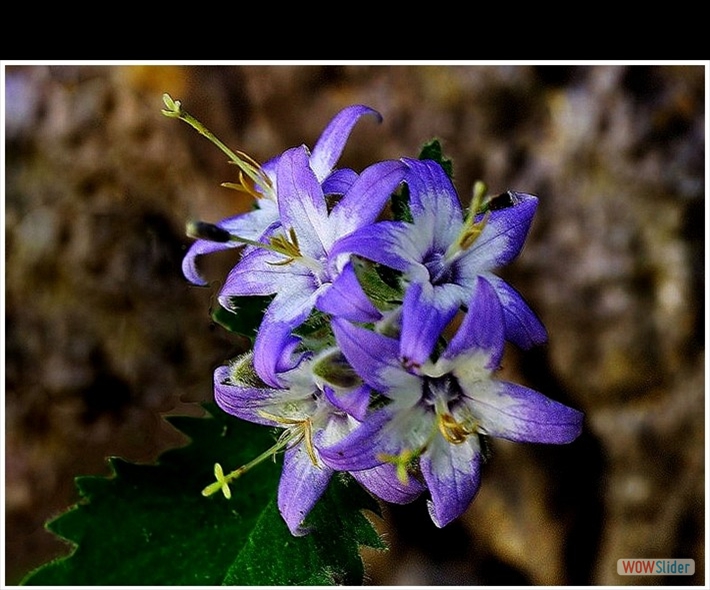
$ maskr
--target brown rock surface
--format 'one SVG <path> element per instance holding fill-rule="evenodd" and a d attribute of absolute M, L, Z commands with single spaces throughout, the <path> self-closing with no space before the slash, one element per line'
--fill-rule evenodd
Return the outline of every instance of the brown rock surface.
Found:
<path fill-rule="evenodd" d="M 694 557 L 697 573 L 692 579 L 646 578 L 648 584 L 703 583 L 705 548 L 704 250 L 705 72 L 703 66 L 211 66 L 33 66 L 6 68 L 6 569 L 9 584 L 66 547 L 41 528 L 45 520 L 75 502 L 74 475 L 107 473 L 107 454 L 145 462 L 182 439 L 160 420 L 161 413 L 197 414 L 193 401 L 211 399 L 211 370 L 245 345 L 210 322 L 209 310 L 216 287 L 234 258 L 219 255 L 205 265 L 213 289 L 189 287 L 179 266 L 188 241 L 182 228 L 189 218 L 215 221 L 248 206 L 218 184 L 235 178 L 222 153 L 183 124 L 161 117 L 161 94 L 167 91 L 228 144 L 262 161 L 294 145 L 313 143 L 328 120 L 342 107 L 359 101 L 383 113 L 383 125 L 364 120 L 357 125 L 341 162 L 358 170 L 379 159 L 416 155 L 422 143 L 437 136 L 454 162 L 455 182 L 465 202 L 476 179 L 483 179 L 494 193 L 512 188 L 540 195 L 540 206 L 526 248 L 505 275 L 539 313 L 550 334 L 549 345 L 531 352 L 508 351 L 504 373 L 586 412 L 585 433 L 565 448 L 494 442 L 480 494 L 464 517 L 442 531 L 430 524 L 423 502 L 386 509 L 387 521 L 378 523 L 393 546 L 386 554 L 365 553 L 372 584 L 638 584 L 640 579 L 615 575 L 618 557 Z"/>

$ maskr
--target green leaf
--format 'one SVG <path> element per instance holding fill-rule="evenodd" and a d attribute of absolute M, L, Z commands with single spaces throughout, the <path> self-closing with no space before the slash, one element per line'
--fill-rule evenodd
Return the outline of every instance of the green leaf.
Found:
<path fill-rule="evenodd" d="M 377 503 L 349 476 L 341 474 L 333 478 L 326 493 L 317 504 L 307 523 L 315 529 L 307 536 L 296 538 L 292 537 L 278 513 L 274 499 L 268 510 L 263 512 L 247 544 L 232 565 L 224 581 L 228 585 L 293 585 L 297 586 L 320 585 L 359 585 L 363 583 L 364 569 L 358 550 L 362 544 L 380 550 L 387 548 L 361 510 L 367 508 L 379 514 Z M 274 548 L 270 559 L 264 559 L 263 553 L 265 547 Z M 279 559 L 280 555 L 292 554 L 290 559 Z"/>
<path fill-rule="evenodd" d="M 361 509 L 377 510 L 376 502 L 353 482 L 334 477 L 328 490 L 311 514 L 314 531 L 305 537 L 292 537 L 275 506 L 281 462 L 264 461 L 232 485 L 232 497 L 229 501 L 219 493 L 205 499 L 200 491 L 213 480 L 214 463 L 219 462 L 230 470 L 246 463 L 275 442 L 271 429 L 241 421 L 210 405 L 210 416 L 202 418 L 174 417 L 168 420 L 193 440 L 187 446 L 164 453 L 156 465 L 138 465 L 111 458 L 113 477 L 79 477 L 76 482 L 83 500 L 47 525 L 48 529 L 74 545 L 71 554 L 42 566 L 24 578 L 23 585 L 214 585 L 246 578 L 250 584 L 329 584 L 341 579 L 353 584 L 362 583 L 363 567 L 358 550 L 360 545 L 383 546 Z"/>
<path fill-rule="evenodd" d="M 449 177 L 453 179 L 453 163 L 451 159 L 445 157 L 439 140 L 437 139 L 433 139 L 422 146 L 418 159 L 423 160 L 433 160 L 441 165 L 444 170 Z"/>
<path fill-rule="evenodd" d="M 212 312 L 212 318 L 215 322 L 231 332 L 247 337 L 253 342 L 261 322 L 266 309 L 273 298 L 272 296 L 242 296 L 230 298 L 230 304 L 231 310 L 226 309 L 220 305 L 216 306 Z"/>

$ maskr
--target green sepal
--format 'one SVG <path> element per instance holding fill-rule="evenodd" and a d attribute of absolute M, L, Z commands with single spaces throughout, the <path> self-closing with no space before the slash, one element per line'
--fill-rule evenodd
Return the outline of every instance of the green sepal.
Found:
<path fill-rule="evenodd" d="M 301 347 L 305 349 L 310 350 L 316 353 L 320 351 L 335 345 L 335 341 L 330 322 L 330 316 L 314 308 L 305 321 L 292 332 L 302 339 Z"/>
<path fill-rule="evenodd" d="M 337 388 L 350 389 L 362 384 L 362 380 L 349 363 L 341 351 L 334 347 L 333 349 L 317 357 L 311 368 L 314 375 L 318 377 L 326 383 Z"/>

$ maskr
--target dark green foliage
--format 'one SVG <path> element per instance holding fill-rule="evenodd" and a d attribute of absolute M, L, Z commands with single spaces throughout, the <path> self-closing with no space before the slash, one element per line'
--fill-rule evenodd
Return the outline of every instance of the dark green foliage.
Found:
<path fill-rule="evenodd" d="M 111 458 L 114 477 L 79 477 L 76 482 L 83 500 L 47 525 L 48 529 L 75 545 L 70 555 L 40 567 L 22 582 L 26 585 L 175 585 L 266 584 L 270 585 L 362 583 L 363 568 L 358 549 L 363 544 L 382 548 L 381 542 L 361 509 L 377 510 L 377 504 L 357 485 L 336 476 L 311 516 L 314 531 L 306 537 L 292 537 L 276 509 L 276 498 L 281 462 L 265 461 L 232 485 L 232 497 L 229 501 L 219 493 L 205 499 L 200 491 L 214 480 L 213 467 L 219 461 L 227 472 L 245 463 L 273 444 L 275 438 L 269 429 L 234 418 L 209 405 L 210 416 L 203 418 L 175 417 L 168 421 L 191 438 L 190 445 L 164 453 L 156 465 L 137 465 Z"/>

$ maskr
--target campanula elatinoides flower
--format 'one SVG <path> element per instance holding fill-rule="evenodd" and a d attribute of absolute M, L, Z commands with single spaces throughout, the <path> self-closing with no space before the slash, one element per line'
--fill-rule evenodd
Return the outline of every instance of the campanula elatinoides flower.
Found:
<path fill-rule="evenodd" d="M 428 358 L 418 366 L 402 364 L 400 349 L 409 347 L 397 340 L 342 319 L 333 319 L 332 323 L 338 345 L 354 369 L 368 385 L 388 398 L 389 402 L 373 412 L 357 429 L 337 443 L 322 449 L 324 460 L 337 469 L 354 472 L 387 463 L 396 467 L 400 480 L 419 479 L 428 488 L 431 498 L 428 503 L 431 519 L 441 528 L 456 518 L 468 507 L 479 487 L 482 456 L 479 434 L 521 442 L 562 444 L 572 442 L 581 432 L 582 413 L 553 400 L 530 388 L 496 379 L 494 375 L 500 364 L 505 342 L 504 312 L 498 293 L 488 280 L 482 277 L 475 280 L 468 309 L 457 332 L 437 358 Z M 416 337 L 403 331 L 400 339 Z M 433 343 L 425 343 L 427 348 L 434 348 Z"/>
<path fill-rule="evenodd" d="M 402 359 L 415 365 L 424 363 L 431 353 L 437 337 L 460 309 L 468 304 L 479 276 L 485 277 L 502 303 L 506 338 L 524 349 L 542 343 L 547 337 L 545 328 L 517 291 L 506 282 L 494 274 L 495 270 L 509 263 L 519 254 L 528 232 L 537 206 L 537 197 L 522 193 L 510 193 L 511 205 L 479 214 L 472 210 L 465 218 L 454 185 L 441 166 L 434 161 L 403 159 L 409 169 L 405 181 L 409 188 L 412 221 L 384 221 L 364 227 L 339 242 L 333 249 L 333 257 L 343 253 L 355 254 L 401 272 L 405 287 L 401 312 L 402 332 Z"/>
<path fill-rule="evenodd" d="M 342 274 L 347 285 L 347 295 L 338 299 L 339 306 L 324 304 L 321 310 L 329 313 L 337 307 L 339 314 L 356 321 L 371 321 L 379 319 L 380 314 L 359 286 L 346 257 L 340 257 L 340 262 L 331 259 L 329 253 L 339 240 L 356 230 L 373 223 L 394 191 L 403 179 L 406 168 L 402 161 L 385 161 L 374 164 L 362 171 L 342 197 L 330 208 L 322 186 L 311 166 L 307 148 L 303 146 L 288 150 L 280 157 L 276 167 L 276 176 L 279 193 L 278 203 L 279 223 L 265 233 L 231 270 L 218 296 L 220 303 L 229 309 L 231 298 L 256 295 L 263 296 L 274 295 L 263 317 L 254 343 L 254 365 L 263 380 L 277 388 L 280 384 L 278 374 L 289 369 L 287 352 L 295 341 L 292 331 L 304 322 L 314 308 L 321 308 L 318 301 L 330 289 L 333 279 Z"/>
<path fill-rule="evenodd" d="M 178 101 L 177 108 L 181 117 L 215 142 L 230 158 L 231 162 L 239 167 L 240 183 L 225 183 L 225 185 L 249 193 L 255 198 L 253 210 L 223 219 L 215 224 L 210 231 L 191 231 L 198 239 L 191 245 L 183 259 L 182 272 L 188 280 L 197 285 L 206 285 L 205 281 L 197 267 L 197 258 L 208 253 L 244 246 L 244 242 L 236 238 L 258 240 L 268 228 L 279 220 L 278 199 L 279 191 L 276 170 L 280 156 L 273 157 L 261 166 L 244 153 L 231 151 L 200 124 L 181 109 Z M 353 170 L 346 168 L 339 169 L 335 168 L 353 128 L 359 119 L 365 115 L 372 115 L 380 122 L 382 118 L 378 112 L 364 105 L 352 105 L 341 110 L 326 126 L 309 155 L 309 165 L 316 179 L 321 184 L 325 195 L 343 195 L 358 176 Z"/>
<path fill-rule="evenodd" d="M 248 421 L 280 429 L 281 433 L 275 445 L 248 463 L 225 476 L 220 465 L 215 466 L 216 482 L 205 488 L 204 496 L 221 490 L 228 498 L 231 494 L 229 485 L 253 466 L 283 450 L 284 459 L 277 497 L 278 508 L 292 534 L 298 537 L 310 531 L 304 521 L 315 504 L 325 491 L 335 470 L 324 461 L 320 451 L 323 446 L 332 445 L 351 432 L 359 423 L 355 418 L 333 405 L 330 396 L 324 395 L 323 382 L 312 371 L 318 359 L 309 354 L 294 355 L 294 368 L 279 376 L 284 387 L 274 388 L 264 383 L 254 371 L 252 353 L 247 353 L 225 366 L 219 367 L 214 374 L 215 401 L 225 412 Z M 423 486 L 415 481 L 399 482 L 391 465 L 380 465 L 355 474 L 358 481 L 387 500 L 398 503 L 408 503 L 421 493 Z M 352 389 L 361 391 L 362 387 L 356 384 Z"/>

